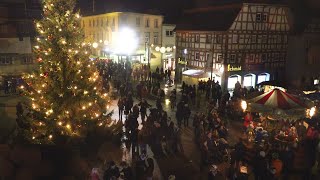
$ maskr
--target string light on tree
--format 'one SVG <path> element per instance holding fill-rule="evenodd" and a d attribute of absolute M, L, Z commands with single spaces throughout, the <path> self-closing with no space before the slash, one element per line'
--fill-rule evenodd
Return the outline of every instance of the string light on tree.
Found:
<path fill-rule="evenodd" d="M 108 103 L 109 96 L 102 91 L 102 82 L 95 65 L 89 59 L 89 53 L 96 44 L 85 42 L 82 29 L 80 27 L 81 21 L 81 17 L 79 13 L 74 11 L 76 0 L 43 0 L 43 19 L 34 23 L 40 36 L 36 38 L 37 43 L 34 47 L 34 52 L 39 65 L 37 71 L 29 74 L 24 74 L 23 79 L 27 83 L 20 87 L 24 95 L 30 99 L 29 109 L 38 116 L 27 117 L 25 121 L 30 124 L 31 128 L 25 130 L 26 134 L 33 143 L 49 144 L 62 135 L 71 138 L 75 136 L 85 136 L 91 127 L 88 122 L 96 121 L 95 123 L 98 127 L 100 123 L 104 124 L 107 119 L 99 115 L 108 113 L 105 108 Z"/>

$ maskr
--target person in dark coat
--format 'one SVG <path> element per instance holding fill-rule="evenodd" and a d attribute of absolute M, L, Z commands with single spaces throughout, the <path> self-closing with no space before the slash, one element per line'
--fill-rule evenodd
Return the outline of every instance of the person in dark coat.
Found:
<path fill-rule="evenodd" d="M 266 157 L 266 153 L 264 151 L 260 151 L 258 155 L 257 154 L 253 161 L 253 167 L 254 167 L 253 171 L 255 176 L 255 180 L 267 180 L 266 178 L 268 175 L 268 163 Z"/>
<path fill-rule="evenodd" d="M 181 128 L 183 117 L 183 111 L 184 103 L 181 101 L 180 101 L 177 106 L 176 117 L 178 124 L 179 128 Z"/>
<path fill-rule="evenodd" d="M 17 118 L 21 118 L 23 115 L 23 111 L 24 113 L 23 107 L 21 102 L 18 102 L 17 106 L 16 104 L 16 112 Z"/>
<path fill-rule="evenodd" d="M 121 165 L 122 169 L 120 173 L 120 178 L 124 179 L 125 180 L 129 180 L 133 179 L 133 174 L 132 169 L 128 164 L 127 162 L 123 161 L 122 163 L 121 161 L 120 167 Z"/>
<path fill-rule="evenodd" d="M 119 168 L 116 165 L 114 161 L 110 161 L 108 164 L 108 168 L 107 169 L 104 173 L 103 179 L 105 180 L 116 179 L 120 176 Z"/>
<path fill-rule="evenodd" d="M 184 126 L 187 127 L 188 127 L 189 123 L 189 119 L 191 114 L 191 111 L 188 105 L 189 104 L 185 104 L 183 108 L 183 114 Z"/>
<path fill-rule="evenodd" d="M 122 121 L 122 117 L 124 109 L 124 98 L 119 98 L 118 102 L 117 106 L 118 104 L 119 114 L 119 120 Z"/>
<path fill-rule="evenodd" d="M 154 162 L 152 158 L 148 158 L 147 160 L 147 164 L 145 172 L 146 178 L 147 180 L 151 179 L 150 180 L 153 178 L 154 166 Z"/>
<path fill-rule="evenodd" d="M 140 107 L 140 111 L 142 123 L 144 123 L 145 117 L 146 117 L 147 109 L 148 108 L 152 107 L 151 106 L 145 99 L 141 99 L 143 100 L 138 104 Z"/>

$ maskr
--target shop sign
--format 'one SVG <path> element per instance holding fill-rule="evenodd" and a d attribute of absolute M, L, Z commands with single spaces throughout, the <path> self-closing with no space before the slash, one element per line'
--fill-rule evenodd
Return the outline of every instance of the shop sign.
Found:
<path fill-rule="evenodd" d="M 242 69 L 242 67 L 240 66 L 233 66 L 229 64 L 228 63 L 227 70 L 227 71 L 231 72 L 229 71 L 241 71 Z"/>
<path fill-rule="evenodd" d="M 178 60 L 178 64 L 186 65 L 188 63 L 183 59 L 179 58 Z"/>

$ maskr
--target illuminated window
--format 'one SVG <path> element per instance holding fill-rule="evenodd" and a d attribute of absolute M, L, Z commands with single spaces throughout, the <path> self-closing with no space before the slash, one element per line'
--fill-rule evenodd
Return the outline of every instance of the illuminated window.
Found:
<path fill-rule="evenodd" d="M 255 87 L 256 77 L 256 75 L 252 74 L 248 74 L 244 76 L 243 86 L 246 87 Z"/>
<path fill-rule="evenodd" d="M 241 85 L 241 76 L 239 75 L 233 75 L 229 77 L 228 80 L 228 89 L 234 89 L 235 87 L 235 85 L 238 81 Z"/>
<path fill-rule="evenodd" d="M 257 83 L 259 84 L 263 82 L 271 80 L 270 79 L 270 74 L 268 73 L 262 73 L 258 75 L 258 78 Z"/>

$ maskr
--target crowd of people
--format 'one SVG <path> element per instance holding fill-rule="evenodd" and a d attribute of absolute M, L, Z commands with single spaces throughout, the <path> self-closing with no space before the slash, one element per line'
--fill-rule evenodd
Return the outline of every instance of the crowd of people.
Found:
<path fill-rule="evenodd" d="M 195 141 L 201 151 L 201 169 L 208 169 L 208 179 L 248 179 L 250 174 L 254 174 L 256 180 L 287 178 L 292 170 L 296 152 L 303 148 L 308 163 L 307 168 L 311 169 L 315 163 L 316 155 L 317 135 L 319 131 L 313 126 L 304 129 L 301 123 L 284 123 L 277 131 L 271 132 L 267 131 L 265 121 L 255 122 L 253 117 L 247 117 L 239 107 L 239 100 L 258 90 L 242 88 L 238 81 L 231 96 L 229 92 L 223 93 L 219 82 L 214 80 L 199 81 L 198 86 L 182 83 L 181 92 L 174 89 L 168 94 L 170 101 L 170 109 L 175 112 L 175 119 L 171 119 L 162 106 L 166 95 L 164 89 L 160 88 L 162 84 L 172 83 L 171 71 L 157 68 L 155 72 L 151 72 L 145 64 L 131 69 L 124 64 L 111 64 L 111 68 L 104 67 L 102 74 L 114 84 L 119 93 L 118 107 L 119 111 L 119 120 L 124 123 L 125 130 L 122 139 L 126 149 L 131 153 L 132 161 L 123 162 L 117 167 L 114 161 L 109 162 L 104 175 L 104 179 L 152 179 L 154 168 L 154 158 L 148 157 L 147 148 L 151 149 L 156 157 L 167 157 L 173 154 L 184 152 L 181 140 L 182 128 L 193 128 Z M 236 144 L 232 145 L 228 142 L 231 126 L 227 120 L 246 120 L 239 130 L 240 138 Z M 192 113 L 191 108 L 200 103 L 201 96 L 205 96 L 206 107 Z M 146 100 L 151 96 L 155 99 L 155 108 Z M 130 69 L 129 74 L 123 74 L 116 78 L 115 72 L 120 75 L 123 68 L 125 72 Z M 284 139 L 294 139 L 293 143 L 283 143 Z M 224 168 L 220 168 L 220 164 L 227 164 Z M 138 99 L 137 104 L 134 100 L 134 96 Z M 311 173 L 306 170 L 306 175 Z"/>

